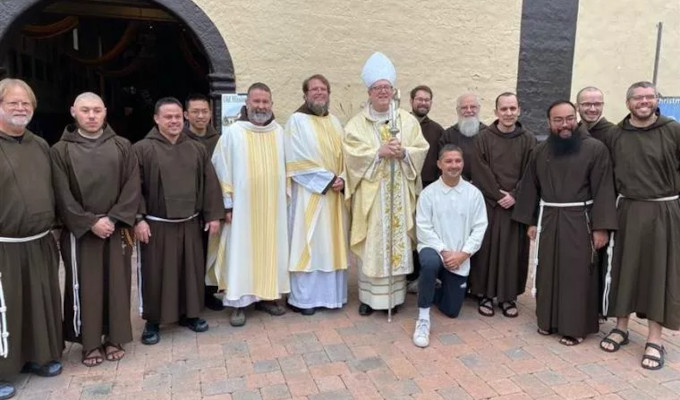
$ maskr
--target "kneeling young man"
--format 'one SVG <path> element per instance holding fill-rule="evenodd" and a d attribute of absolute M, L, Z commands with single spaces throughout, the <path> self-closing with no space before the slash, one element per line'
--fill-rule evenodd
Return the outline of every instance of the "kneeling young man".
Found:
<path fill-rule="evenodd" d="M 419 314 L 413 337 L 414 344 L 419 347 L 427 347 L 429 343 L 430 319 L 430 308 L 434 302 L 442 313 L 451 318 L 458 317 L 467 289 L 467 279 L 470 269 L 470 257 L 480 248 L 488 222 L 483 195 L 476 187 L 461 178 L 464 164 L 462 150 L 454 145 L 446 145 L 440 150 L 437 165 L 442 172 L 440 178 L 423 190 L 417 203 L 416 224 L 419 257 L 421 268 L 418 289 L 418 300 Z M 437 278 L 441 281 L 441 287 L 435 288 Z"/>

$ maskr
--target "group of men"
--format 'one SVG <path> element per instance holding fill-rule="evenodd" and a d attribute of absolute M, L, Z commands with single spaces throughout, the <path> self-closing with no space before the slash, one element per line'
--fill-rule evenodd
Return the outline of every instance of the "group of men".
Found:
<path fill-rule="evenodd" d="M 535 241 L 532 293 L 536 296 L 537 333 L 544 335 L 560 334 L 560 343 L 569 346 L 581 343 L 587 335 L 598 331 L 598 316 L 616 317 L 616 327 L 599 343 L 602 350 L 613 353 L 629 342 L 628 324 L 630 313 L 647 319 L 649 329 L 641 364 L 644 369 L 658 370 L 664 366 L 665 352 L 662 342 L 662 328 L 680 330 L 680 263 L 677 257 L 680 203 L 678 199 L 680 176 L 680 124 L 660 114 L 658 108 L 658 92 L 651 82 L 637 82 L 630 86 L 625 97 L 629 113 L 617 126 L 603 118 L 604 96 L 596 87 L 587 87 L 578 92 L 576 104 L 562 99 L 551 104 L 546 113 L 549 137 L 537 145 L 534 135 L 524 130 L 518 120 L 520 109 L 517 96 L 509 93 L 499 95 L 495 103 L 496 120 L 488 126 L 479 121 L 479 102 L 474 94 L 464 94 L 457 99 L 458 122 L 446 131 L 427 118 L 428 107 L 418 106 L 424 102 L 431 104 L 432 91 L 422 87 L 411 94 L 413 113 L 423 122 L 423 133 L 432 146 L 439 149 L 440 184 L 447 184 L 457 157 L 446 157 L 452 145 L 463 155 L 458 172 L 482 192 L 489 224 L 478 252 L 474 254 L 477 233 L 471 228 L 467 241 L 453 240 L 451 215 L 467 215 L 458 210 L 440 214 L 447 206 L 443 204 L 431 205 L 434 184 L 423 190 L 416 215 L 422 279 L 427 278 L 427 284 L 417 282 L 420 312 L 413 338 L 416 345 L 424 347 L 429 341 L 429 318 L 427 312 L 431 300 L 432 272 L 423 266 L 434 264 L 451 272 L 468 273 L 468 267 L 462 268 L 442 249 L 445 245 L 461 249 L 471 259 L 467 292 L 478 297 L 478 313 L 489 317 L 495 314 L 493 298 L 506 318 L 518 316 L 517 296 L 524 291 L 528 271 L 529 239 Z M 450 299 L 439 307 L 445 315 L 454 316 L 447 308 L 456 303 Z"/>
<path fill-rule="evenodd" d="M 649 82 L 634 83 L 627 92 L 629 115 L 617 126 L 602 118 L 603 93 L 592 86 L 579 91 L 576 104 L 557 100 L 546 110 L 550 137 L 538 145 L 534 134 L 521 127 L 519 97 L 506 91 L 495 99 L 495 121 L 486 127 L 479 119 L 480 104 L 474 93 L 457 98 L 458 122 L 447 130 L 428 118 L 433 92 L 425 85 L 411 90 L 411 114 L 399 108 L 395 94 L 396 70 L 388 57 L 376 52 L 365 65 L 361 76 L 369 92 L 366 106 L 344 126 L 329 111 L 331 85 L 323 75 L 314 75 L 303 81 L 303 103 L 283 127 L 274 120 L 271 88 L 260 82 L 250 86 L 240 119 L 219 135 L 211 126 L 210 100 L 200 95 L 188 97 L 184 105 L 172 97 L 156 102 L 153 129 L 134 146 L 106 124 L 106 108 L 100 96 L 88 92 L 78 95 L 70 110 L 75 122 L 65 128 L 61 140 L 52 147 L 26 129 L 38 102 L 27 83 L 14 79 L 0 80 L 0 200 L 0 378 L 21 371 L 50 377 L 60 373 L 63 339 L 82 343 L 82 363 L 90 367 L 125 357 L 124 344 L 131 341 L 130 304 L 132 247 L 138 245 L 137 269 L 140 311 L 146 322 L 141 341 L 148 346 L 160 342 L 160 324 L 178 323 L 198 333 L 208 330 L 208 323 L 199 317 L 204 305 L 232 308 L 230 324 L 244 326 L 248 305 L 275 316 L 286 312 L 279 300 L 288 293 L 288 307 L 309 316 L 318 308 L 341 308 L 346 302 L 350 249 L 358 266 L 360 315 L 380 310 L 396 311 L 406 298 L 407 276 L 418 263 L 418 316 L 412 340 L 419 348 L 429 345 L 430 308 L 434 303 L 447 317 L 457 317 L 466 294 L 477 296 L 480 315 L 495 315 L 494 299 L 504 317 L 518 316 L 517 298 L 524 290 L 528 273 L 529 239 L 536 240 L 534 283 L 539 334 L 560 334 L 560 343 L 573 346 L 598 329 L 598 314 L 617 317 L 617 326 L 599 344 L 604 351 L 616 351 L 628 342 L 628 317 L 633 311 L 650 322 L 642 367 L 657 370 L 665 364 L 661 328 L 680 329 L 680 277 L 675 240 L 680 234 L 680 125 L 657 113 L 658 93 Z M 50 233 L 57 219 L 61 223 L 60 248 L 66 271 L 63 320 L 61 314 L 57 246 Z M 15 395 L 12 383 L 0 383 L 0 400 Z"/>

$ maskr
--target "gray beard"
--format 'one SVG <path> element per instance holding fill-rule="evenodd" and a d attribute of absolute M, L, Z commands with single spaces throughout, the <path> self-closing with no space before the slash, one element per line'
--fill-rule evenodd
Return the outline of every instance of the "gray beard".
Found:
<path fill-rule="evenodd" d="M 270 120 L 272 117 L 272 113 L 270 112 L 260 112 L 248 110 L 248 117 L 249 121 L 255 124 L 263 124 Z"/>
<path fill-rule="evenodd" d="M 458 121 L 458 129 L 464 136 L 468 137 L 472 137 L 478 134 L 480 122 L 478 117 L 466 117 L 468 118 L 463 118 Z"/>
<path fill-rule="evenodd" d="M 329 107 L 329 102 L 323 103 L 316 103 L 311 101 L 307 101 L 307 106 L 314 114 L 318 116 L 322 116 L 328 113 Z"/>

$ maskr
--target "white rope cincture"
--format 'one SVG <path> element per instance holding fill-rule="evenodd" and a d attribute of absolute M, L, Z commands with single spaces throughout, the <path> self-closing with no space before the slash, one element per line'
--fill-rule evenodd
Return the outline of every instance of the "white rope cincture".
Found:
<path fill-rule="evenodd" d="M 7 358 L 9 354 L 9 348 L 8 339 L 10 335 L 8 330 L 7 317 L 7 307 L 4 294 L 4 288 L 2 284 L 2 273 L 0 273 L 0 357 Z M 0 243 L 20 243 L 27 242 L 39 239 L 49 234 L 50 230 L 48 230 L 32 236 L 22 238 L 4 237 L 0 237 Z"/>
<path fill-rule="evenodd" d="M 7 326 L 7 319 L 6 315 L 7 309 L 4 293 L 4 289 L 2 285 L 2 275 L 0 272 L 0 312 L 1 316 L 0 320 L 2 325 L 0 327 L 0 357 L 7 358 L 9 353 L 8 340 L 9 334 Z"/>
<path fill-rule="evenodd" d="M 70 233 L 71 266 L 72 278 L 73 302 L 73 309 L 74 313 L 73 318 L 73 326 L 75 335 L 80 337 L 81 318 L 80 297 L 78 272 L 76 239 L 73 233 Z"/>
<path fill-rule="evenodd" d="M 196 213 L 188 217 L 179 219 L 167 219 L 150 215 L 145 215 L 145 219 L 152 221 L 158 222 L 175 223 L 180 223 L 189 221 L 195 218 L 200 214 Z"/>
<path fill-rule="evenodd" d="M 609 296 L 611 288 L 611 282 L 612 280 L 611 275 L 613 258 L 613 254 L 615 246 L 615 231 L 610 232 L 609 244 L 606 251 L 608 256 L 607 269 L 605 277 L 605 283 L 602 302 L 602 311 L 604 316 L 607 316 L 609 304 Z M 635 199 L 638 201 L 662 202 L 678 200 L 680 196 L 675 195 L 666 197 L 651 199 Z M 619 194 L 616 199 L 616 205 L 617 210 L 621 199 L 626 198 L 626 196 Z"/>
<path fill-rule="evenodd" d="M 143 314 L 143 294 L 142 287 L 143 283 L 141 265 L 141 244 L 138 239 L 136 242 L 136 247 L 137 257 L 136 261 L 137 267 L 137 277 L 138 291 L 139 305 L 138 309 L 139 311 L 139 315 L 142 316 Z"/>
<path fill-rule="evenodd" d="M 532 277 L 532 287 L 531 291 L 532 297 L 536 296 L 537 291 L 536 287 L 537 273 L 539 261 L 539 252 L 540 236 L 542 229 L 542 223 L 544 208 L 547 207 L 566 208 L 573 207 L 585 207 L 593 204 L 593 200 L 589 200 L 581 202 L 559 203 L 547 202 L 541 199 L 539 203 L 539 214 L 537 224 L 537 231 L 535 240 L 534 265 Z"/>

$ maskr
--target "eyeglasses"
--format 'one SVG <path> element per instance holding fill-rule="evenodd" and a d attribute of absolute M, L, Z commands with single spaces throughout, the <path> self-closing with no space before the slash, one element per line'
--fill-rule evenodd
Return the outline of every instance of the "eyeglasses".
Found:
<path fill-rule="evenodd" d="M 328 89 L 325 87 L 315 87 L 314 88 L 310 88 L 309 87 L 308 92 L 328 92 Z"/>
<path fill-rule="evenodd" d="M 386 91 L 390 91 L 394 88 L 390 85 L 381 85 L 377 86 L 374 86 L 370 89 L 379 92 L 384 92 L 382 91 L 388 92 Z"/>
<path fill-rule="evenodd" d="M 594 108 L 598 108 L 602 107 L 604 103 L 602 102 L 586 102 L 582 103 L 579 103 L 579 106 L 585 108 L 585 109 Z"/>
<path fill-rule="evenodd" d="M 27 108 L 32 108 L 32 103 L 28 102 L 22 102 L 14 101 L 12 102 L 4 102 L 2 103 L 6 104 L 9 109 L 13 109 L 24 108 L 29 109 Z"/>
<path fill-rule="evenodd" d="M 653 95 L 649 94 L 651 95 L 639 95 L 631 96 L 630 100 L 631 99 L 637 101 L 645 100 L 650 101 L 655 100 L 657 97 L 657 95 Z"/>
<path fill-rule="evenodd" d="M 560 125 L 566 122 L 568 123 L 572 123 L 576 121 L 576 117 L 574 116 L 569 116 L 565 118 L 559 117 L 553 118 L 552 117 L 551 122 L 555 124 Z"/>
<path fill-rule="evenodd" d="M 193 110 L 189 111 L 189 114 L 194 115 L 209 115 L 210 113 L 210 111 L 208 110 Z"/>

